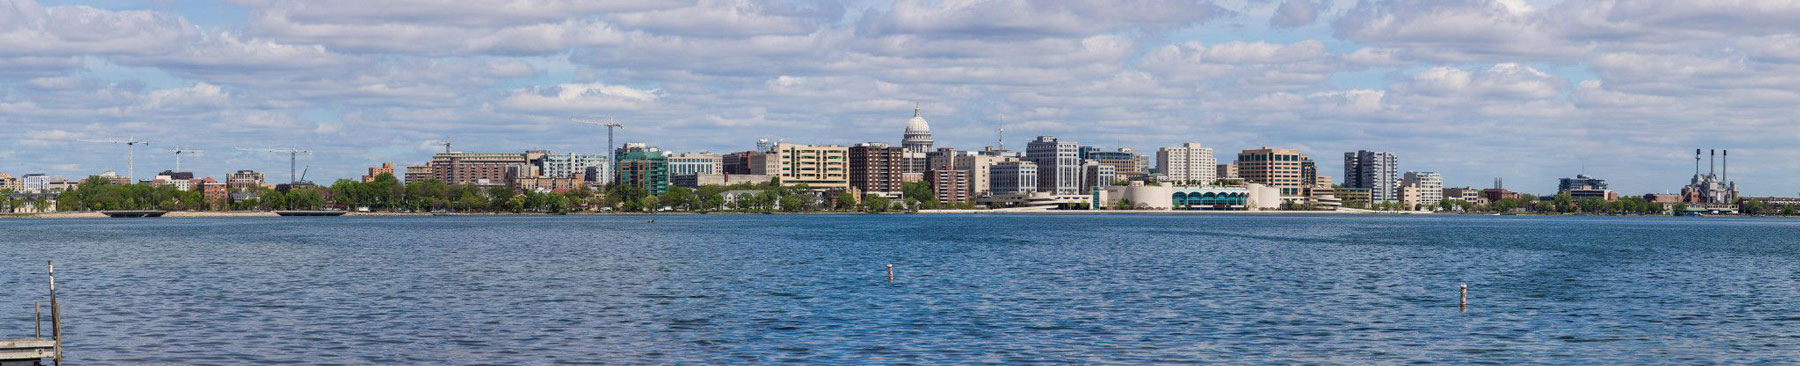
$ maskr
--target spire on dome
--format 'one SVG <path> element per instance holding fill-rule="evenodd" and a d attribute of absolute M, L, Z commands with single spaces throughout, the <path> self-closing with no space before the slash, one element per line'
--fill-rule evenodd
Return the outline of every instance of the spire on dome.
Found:
<path fill-rule="evenodd" d="M 919 102 L 915 102 L 915 112 L 914 117 L 919 117 L 920 115 L 920 104 Z"/>

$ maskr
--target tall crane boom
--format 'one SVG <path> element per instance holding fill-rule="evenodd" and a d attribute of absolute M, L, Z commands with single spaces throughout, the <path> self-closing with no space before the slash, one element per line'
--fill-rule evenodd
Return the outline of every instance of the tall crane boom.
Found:
<path fill-rule="evenodd" d="M 134 135 L 122 140 L 116 139 L 85 139 L 80 141 L 98 143 L 111 143 L 124 144 L 128 146 L 128 181 L 135 182 L 135 146 L 140 145 L 148 145 L 150 142 L 144 141 L 136 140 Z"/>
<path fill-rule="evenodd" d="M 606 151 L 608 155 L 607 170 L 610 177 L 610 172 L 617 168 L 616 152 L 614 142 L 614 129 L 624 128 L 623 125 L 613 118 L 571 118 L 572 121 L 579 123 L 607 127 L 607 142 Z"/>
<path fill-rule="evenodd" d="M 282 153 L 286 153 L 290 155 L 290 186 L 299 182 L 299 177 L 297 174 L 297 156 L 301 154 L 312 154 L 312 151 L 296 148 L 239 148 L 238 151 L 257 152 Z"/>
<path fill-rule="evenodd" d="M 171 153 L 175 155 L 175 171 L 182 171 L 181 166 L 181 155 L 184 154 L 197 155 L 205 152 L 201 150 L 184 149 L 178 145 L 176 148 L 162 150 L 167 153 Z"/>

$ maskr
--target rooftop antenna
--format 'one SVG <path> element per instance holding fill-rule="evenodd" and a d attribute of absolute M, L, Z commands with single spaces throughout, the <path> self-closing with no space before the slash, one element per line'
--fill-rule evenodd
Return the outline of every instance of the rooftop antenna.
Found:
<path fill-rule="evenodd" d="M 148 145 L 150 142 L 136 140 L 134 135 L 123 140 L 112 139 L 90 140 L 80 140 L 85 142 L 106 143 L 115 143 L 128 145 L 128 174 L 127 181 L 135 181 L 135 145 Z"/>
<path fill-rule="evenodd" d="M 181 166 L 181 154 L 199 154 L 205 152 L 200 150 L 188 150 L 177 146 L 177 148 L 165 150 L 164 151 L 175 155 L 175 171 L 182 171 Z"/>

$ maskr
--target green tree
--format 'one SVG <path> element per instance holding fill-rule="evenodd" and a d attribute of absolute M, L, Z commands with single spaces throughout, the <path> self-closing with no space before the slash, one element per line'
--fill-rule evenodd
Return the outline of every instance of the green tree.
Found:
<path fill-rule="evenodd" d="M 521 213 L 527 206 L 528 197 L 520 195 L 514 195 L 506 199 L 505 203 L 505 207 L 515 213 Z"/>

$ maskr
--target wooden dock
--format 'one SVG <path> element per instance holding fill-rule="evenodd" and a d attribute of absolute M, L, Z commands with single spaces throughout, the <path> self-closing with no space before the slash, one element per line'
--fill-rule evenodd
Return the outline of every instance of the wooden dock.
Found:
<path fill-rule="evenodd" d="M 35 338 L 25 338 L 21 339 L 0 339 L 0 366 L 31 365 L 42 365 L 42 360 L 55 358 L 56 341 L 51 339 Z"/>

